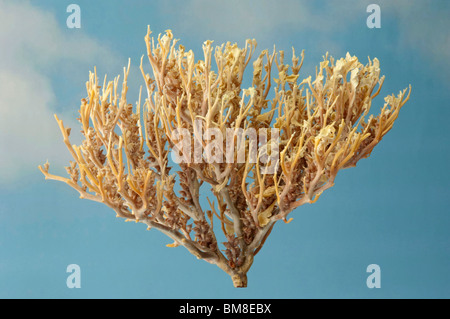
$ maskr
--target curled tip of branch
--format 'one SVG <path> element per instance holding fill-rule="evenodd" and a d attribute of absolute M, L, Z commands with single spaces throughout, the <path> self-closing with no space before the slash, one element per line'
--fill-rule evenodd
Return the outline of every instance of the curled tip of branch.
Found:
<path fill-rule="evenodd" d="M 177 247 L 180 245 L 177 241 L 175 241 L 171 244 L 167 244 L 166 247 L 172 248 Z"/>

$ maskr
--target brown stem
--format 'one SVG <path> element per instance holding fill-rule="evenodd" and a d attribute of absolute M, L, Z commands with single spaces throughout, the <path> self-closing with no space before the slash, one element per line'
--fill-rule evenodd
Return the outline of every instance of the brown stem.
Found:
<path fill-rule="evenodd" d="M 238 273 L 232 276 L 232 278 L 233 284 L 235 288 L 243 288 L 247 287 L 247 277 L 246 273 Z"/>

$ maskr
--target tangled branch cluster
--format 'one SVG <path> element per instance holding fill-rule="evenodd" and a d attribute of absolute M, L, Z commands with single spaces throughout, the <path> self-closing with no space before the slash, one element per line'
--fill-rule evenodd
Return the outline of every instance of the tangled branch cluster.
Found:
<path fill-rule="evenodd" d="M 374 148 L 392 127 L 402 107 L 409 98 L 406 88 L 396 96 L 388 96 L 378 116 L 368 115 L 373 98 L 379 94 L 384 78 L 380 76 L 379 61 L 374 59 L 364 66 L 354 57 L 349 55 L 336 61 L 327 54 L 321 62 L 315 77 L 298 81 L 304 55 L 297 56 L 293 50 L 290 65 L 285 62 L 284 51 L 263 52 L 254 60 L 252 87 L 242 89 L 244 73 L 255 51 L 256 40 L 247 40 L 244 48 L 228 43 L 213 48 L 211 40 L 203 44 L 204 59 L 196 61 L 192 52 L 177 44 L 170 31 L 154 40 L 149 27 L 145 40 L 153 77 L 146 73 L 141 59 L 141 69 L 146 89 L 145 100 L 141 101 L 141 93 L 135 108 L 127 100 L 129 65 L 125 68 L 121 87 L 118 77 L 100 86 L 96 72 L 90 73 L 87 85 L 87 97 L 81 101 L 79 122 L 85 139 L 80 146 L 72 145 L 69 140 L 70 129 L 55 115 L 67 147 L 74 159 L 67 168 L 69 178 L 50 174 L 48 162 L 39 168 L 46 178 L 64 182 L 79 192 L 81 198 L 104 203 L 115 211 L 117 216 L 143 223 L 164 233 L 174 241 L 169 247 L 183 246 L 196 256 L 218 266 L 231 276 L 236 287 L 247 286 L 246 274 L 277 220 L 288 222 L 287 217 L 297 207 L 317 200 L 323 191 L 333 186 L 338 170 L 355 166 L 360 159 L 368 157 Z M 201 121 L 203 128 L 226 134 L 226 129 L 260 129 L 277 128 L 278 138 L 268 137 L 268 143 L 278 143 L 279 150 L 274 174 L 267 174 L 261 168 L 261 159 L 244 161 L 182 162 L 175 173 L 169 163 L 170 152 L 182 138 L 171 133 L 181 128 L 189 131 L 193 140 L 204 149 L 209 145 L 197 139 L 195 121 Z M 209 184 L 215 200 L 207 199 L 209 206 L 207 210 L 201 205 L 200 186 Z M 217 242 L 213 221 L 219 223 L 226 239 L 222 246 Z M 273 86 L 274 98 L 267 98 Z"/>

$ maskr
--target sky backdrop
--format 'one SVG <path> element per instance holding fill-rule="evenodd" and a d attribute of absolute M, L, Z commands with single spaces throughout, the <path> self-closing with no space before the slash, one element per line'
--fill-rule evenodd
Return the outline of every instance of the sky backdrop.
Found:
<path fill-rule="evenodd" d="M 450 145 L 449 141 L 450 95 L 450 2 L 445 0 L 355 1 L 258 0 L 206 1 L 202 0 L 164 1 L 0 0 L 0 298 L 450 298 Z M 70 157 L 52 114 L 57 113 L 66 125 L 78 130 L 75 120 L 80 101 L 84 96 L 88 72 L 96 66 L 98 75 L 118 76 L 131 57 L 129 101 L 135 101 L 142 81 L 139 66 L 140 57 L 146 53 L 144 38 L 149 24 L 155 36 L 169 28 L 185 47 L 201 57 L 201 44 L 209 38 L 217 45 L 229 41 L 243 45 L 248 37 L 259 41 L 255 56 L 263 49 L 284 49 L 288 58 L 293 46 L 298 53 L 305 49 L 305 62 L 300 77 L 314 76 L 315 68 L 327 51 L 337 59 L 349 52 L 366 64 L 369 58 L 377 57 L 386 78 L 382 91 L 371 107 L 377 112 L 383 104 L 383 97 L 412 86 L 411 98 L 401 111 L 394 127 L 374 150 L 370 158 L 360 161 L 356 167 L 339 173 L 334 187 L 323 194 L 317 203 L 300 207 L 290 215 L 294 222 L 277 224 L 250 270 L 248 288 L 236 290 L 223 270 L 192 257 L 184 248 L 166 248 L 171 240 L 155 230 L 147 231 L 145 225 L 125 222 L 103 204 L 79 199 L 76 192 L 64 184 L 45 180 L 36 167 L 49 160 L 51 172 L 63 173 Z M 67 6 L 72 3 L 81 7 L 81 29 L 71 29 L 66 26 Z M 381 288 L 368 289 L 366 267 L 375 263 L 381 267 Z M 75 263 L 81 268 L 81 288 L 68 289 L 66 267 Z M 377 3 L 381 9 L 381 28 L 367 28 L 367 5 Z"/>

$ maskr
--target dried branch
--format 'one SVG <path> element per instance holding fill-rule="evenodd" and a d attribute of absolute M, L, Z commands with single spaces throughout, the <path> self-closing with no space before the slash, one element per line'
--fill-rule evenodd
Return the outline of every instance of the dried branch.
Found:
<path fill-rule="evenodd" d="M 70 131 L 55 114 L 65 144 L 74 160 L 66 168 L 69 178 L 50 174 L 48 162 L 39 168 L 46 178 L 63 182 L 77 191 L 82 198 L 104 203 L 115 211 L 117 216 L 145 224 L 162 232 L 174 241 L 169 247 L 183 246 L 196 257 L 217 265 L 230 275 L 236 287 L 246 287 L 247 274 L 256 255 L 262 248 L 277 221 L 291 222 L 287 218 L 292 211 L 303 204 L 315 202 L 325 190 L 333 186 L 339 170 L 355 166 L 360 159 L 369 157 L 375 147 L 393 126 L 400 110 L 410 97 L 411 89 L 387 97 L 379 115 L 369 115 L 373 99 L 380 93 L 384 78 L 380 76 L 379 60 L 373 58 L 365 66 L 350 54 L 336 61 L 326 54 L 314 77 L 298 80 L 305 55 L 297 56 L 293 48 L 291 64 L 285 63 L 284 51 L 262 51 L 253 63 L 252 87 L 242 88 L 243 75 L 256 49 L 256 40 L 247 40 L 243 49 L 229 42 L 213 48 L 211 40 L 203 44 L 204 59 L 196 61 L 193 52 L 176 43 L 170 30 L 154 39 L 149 28 L 145 37 L 148 59 L 153 75 L 146 74 L 142 57 L 140 67 L 147 95 L 141 93 L 135 107 L 127 101 L 130 60 L 124 71 L 121 86 L 118 77 L 99 86 L 96 70 L 89 74 L 86 98 L 81 100 L 79 120 L 84 138 L 82 145 L 71 145 Z M 202 208 L 202 187 L 208 183 L 217 201 L 217 207 L 208 198 L 209 210 Z M 216 218 L 226 239 L 223 245 L 217 242 L 214 225 Z M 170 158 L 180 169 L 172 173 Z M 274 91 L 273 99 L 267 98 L 272 87 Z"/>

